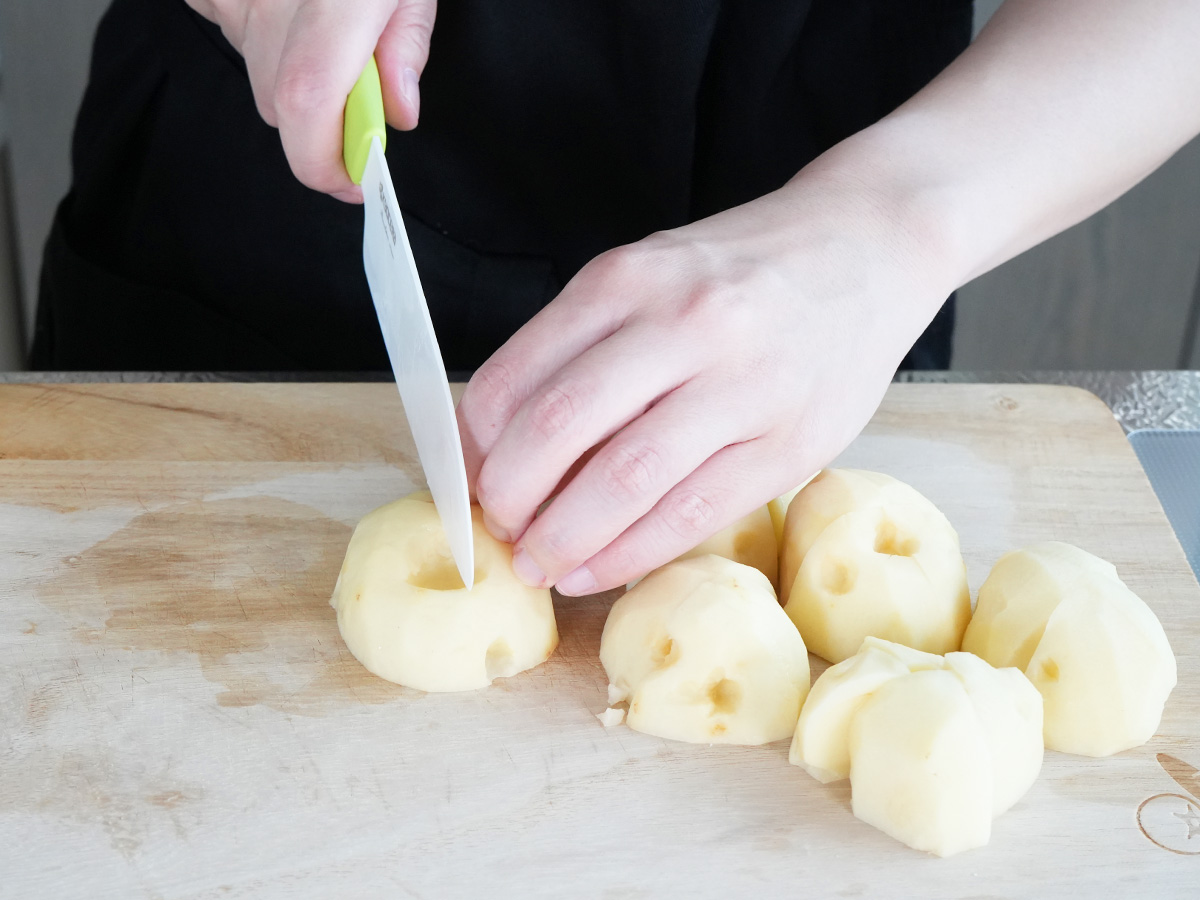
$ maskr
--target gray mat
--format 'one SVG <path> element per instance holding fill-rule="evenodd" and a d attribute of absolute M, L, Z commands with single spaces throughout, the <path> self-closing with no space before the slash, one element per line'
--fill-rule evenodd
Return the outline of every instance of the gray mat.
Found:
<path fill-rule="evenodd" d="M 1200 430 L 1164 430 L 1148 429 L 1130 432 L 1129 439 L 1158 496 L 1166 514 L 1184 549 L 1194 573 L 1200 578 Z"/>

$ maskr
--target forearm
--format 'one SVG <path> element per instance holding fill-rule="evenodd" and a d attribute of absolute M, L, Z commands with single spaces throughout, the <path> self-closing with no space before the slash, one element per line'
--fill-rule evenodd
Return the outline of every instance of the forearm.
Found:
<path fill-rule="evenodd" d="M 919 245 L 919 264 L 929 266 L 930 284 L 946 290 L 957 287 L 1102 208 L 1156 168 L 1200 130 L 1200 3 L 1186 0 L 1007 0 L 974 44 L 938 78 L 890 116 L 834 148 L 801 173 L 784 191 L 803 190 L 811 183 L 850 182 L 878 197 L 880 207 Z"/>

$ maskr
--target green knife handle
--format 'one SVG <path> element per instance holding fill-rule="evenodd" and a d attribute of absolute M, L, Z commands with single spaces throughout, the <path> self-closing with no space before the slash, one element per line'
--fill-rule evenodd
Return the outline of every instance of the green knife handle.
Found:
<path fill-rule="evenodd" d="M 379 137 L 382 146 L 386 148 L 385 117 L 379 73 L 374 56 L 371 56 L 347 99 L 344 114 L 343 157 L 346 170 L 355 184 L 361 184 L 373 137 Z"/>

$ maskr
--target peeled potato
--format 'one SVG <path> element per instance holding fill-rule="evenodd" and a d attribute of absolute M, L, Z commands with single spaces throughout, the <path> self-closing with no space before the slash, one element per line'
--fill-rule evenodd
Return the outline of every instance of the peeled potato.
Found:
<path fill-rule="evenodd" d="M 997 816 L 1008 810 L 1025 794 L 1040 772 L 1044 754 L 1042 734 L 1043 704 L 1035 688 L 1019 670 L 1014 668 L 994 668 L 978 657 L 967 652 L 956 652 L 945 655 L 945 667 L 959 678 L 977 715 L 992 764 L 992 817 Z"/>
<path fill-rule="evenodd" d="M 508 677 L 544 662 L 557 647 L 558 637 L 550 591 L 524 586 L 511 571 L 512 547 L 493 538 L 483 526 L 481 509 L 471 508 L 476 566 L 473 590 L 466 590 L 453 560 L 438 513 L 428 493 L 411 495 L 372 511 L 360 521 L 351 538 L 331 602 L 337 612 L 339 631 L 353 655 L 371 672 L 387 680 L 428 692 L 459 691 L 485 687 L 498 677 Z"/>
<path fill-rule="evenodd" d="M 868 697 L 850 725 L 852 809 L 857 817 L 911 847 L 943 857 L 986 844 L 990 838 L 993 802 L 991 776 L 992 765 L 978 719 L 963 687 L 951 672 L 921 671 L 889 681 Z"/>
<path fill-rule="evenodd" d="M 856 655 L 826 670 L 812 687 L 796 726 L 789 759 L 823 782 L 850 777 L 854 814 L 912 847 L 944 856 L 987 843 L 992 818 L 1009 809 L 1031 786 L 1043 763 L 1041 696 L 1018 669 L 995 669 L 969 653 L 955 652 L 942 657 L 869 637 Z"/>
<path fill-rule="evenodd" d="M 813 685 L 798 720 L 789 754 L 790 762 L 803 768 L 819 781 L 826 783 L 846 778 L 850 775 L 849 733 L 850 723 L 867 697 L 884 683 L 914 670 L 906 661 L 889 651 L 889 647 L 899 647 L 869 637 L 859 653 L 827 669 Z M 926 668 L 941 668 L 941 658 L 931 654 L 920 654 L 929 657 L 930 663 Z"/>
<path fill-rule="evenodd" d="M 957 650 L 971 613 L 970 596 L 957 534 L 941 512 L 929 500 L 908 485 L 880 473 L 831 468 L 820 473 L 794 499 L 788 509 L 781 560 L 781 587 L 786 610 L 797 626 L 810 650 L 833 663 L 852 657 L 867 636 L 874 636 L 937 654 Z"/>
<path fill-rule="evenodd" d="M 1048 542 L 1009 553 L 999 560 L 980 589 L 976 612 L 964 636 L 963 647 L 998 666 L 1015 666 L 1022 669 L 1041 694 L 1045 705 L 1045 744 L 1052 749 L 1094 757 L 1105 756 L 1143 744 L 1156 732 L 1166 699 L 1176 684 L 1176 660 L 1157 616 L 1122 582 L 1111 564 L 1067 543 Z"/>
<path fill-rule="evenodd" d="M 814 478 L 815 474 L 801 484 L 768 502 L 767 506 L 772 522 L 778 547 L 782 549 L 783 543 L 784 525 L 788 508 L 791 502 L 800 491 Z"/>
<path fill-rule="evenodd" d="M 776 591 L 779 587 L 779 557 L 782 544 L 783 524 L 788 504 L 805 485 L 800 486 L 772 500 L 704 541 L 677 559 L 686 559 L 713 554 L 756 568 L 767 576 Z M 640 578 L 629 583 L 629 589 L 640 582 Z"/>
<path fill-rule="evenodd" d="M 779 590 L 779 558 L 787 509 L 793 499 L 811 479 L 774 499 L 708 539 L 679 558 L 693 558 L 711 553 L 757 568 L 767 576 L 775 590 Z"/>
<path fill-rule="evenodd" d="M 766 576 L 774 588 L 778 582 L 778 547 L 768 506 L 763 506 L 712 536 L 690 551 L 681 555 L 678 559 L 688 559 L 712 554 L 756 568 Z"/>
<path fill-rule="evenodd" d="M 790 736 L 809 688 L 809 664 L 803 640 L 777 602 L 768 579 L 757 569 L 714 555 L 674 561 L 653 572 L 613 604 L 602 635 L 600 658 L 610 681 L 609 703 L 628 701 L 627 725 L 637 730 L 662 737 L 696 743 L 762 744 Z"/>

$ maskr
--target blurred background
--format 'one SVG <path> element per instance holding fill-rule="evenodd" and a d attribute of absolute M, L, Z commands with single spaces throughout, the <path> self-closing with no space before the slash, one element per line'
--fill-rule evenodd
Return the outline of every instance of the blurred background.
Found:
<path fill-rule="evenodd" d="M 1101 213 L 961 289 L 953 368 L 966 370 L 1069 369 L 1200 369 L 1200 142 L 1188 144 L 1158 172 Z M 5 0 L 0 6 L 0 371 L 21 370 L 33 315 L 42 248 L 55 207 L 69 185 L 69 148 L 73 119 L 85 85 L 93 31 L 109 0 Z M 1001 0 L 976 0 L 976 30 L 990 17 Z"/>

